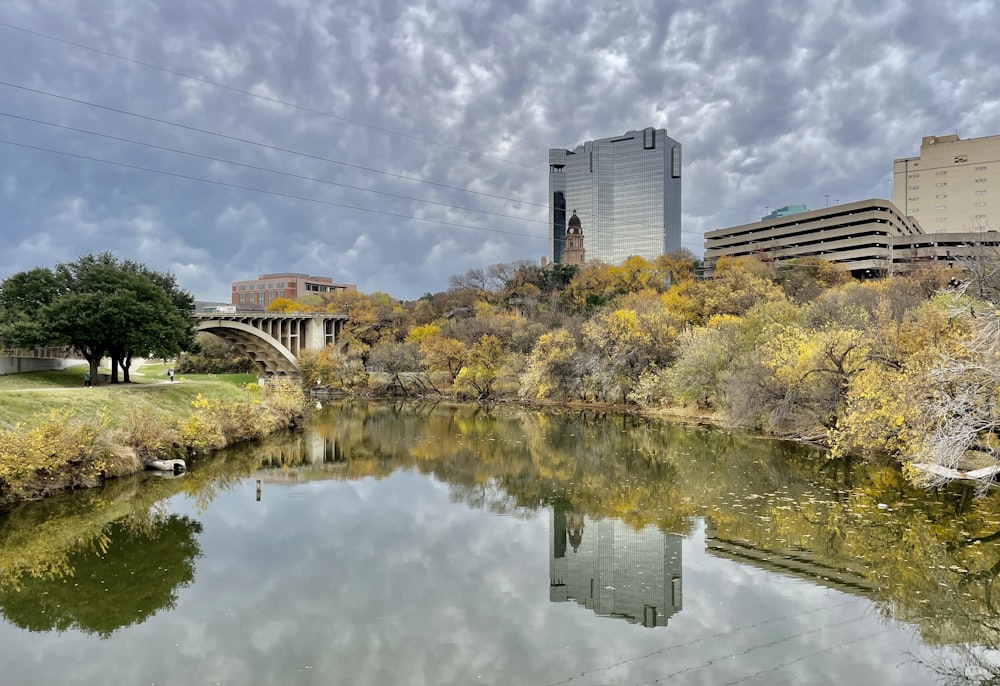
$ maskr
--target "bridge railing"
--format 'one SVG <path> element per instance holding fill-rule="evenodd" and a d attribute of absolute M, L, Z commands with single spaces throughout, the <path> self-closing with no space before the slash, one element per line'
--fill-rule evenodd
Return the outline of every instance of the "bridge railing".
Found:
<path fill-rule="evenodd" d="M 73 348 L 66 346 L 53 346 L 49 347 L 29 348 L 12 348 L 0 349 L 0 356 L 5 357 L 13 357 L 39 359 L 77 359 L 81 357 Z"/>

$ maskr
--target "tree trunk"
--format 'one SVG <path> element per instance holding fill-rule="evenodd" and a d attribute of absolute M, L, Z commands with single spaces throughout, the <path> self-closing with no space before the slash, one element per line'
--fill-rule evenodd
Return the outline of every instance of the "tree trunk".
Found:
<path fill-rule="evenodd" d="M 96 385 L 98 380 L 98 370 L 100 361 L 104 354 L 104 350 L 95 348 L 83 347 L 77 347 L 76 349 L 89 364 L 89 371 L 92 385 Z"/>

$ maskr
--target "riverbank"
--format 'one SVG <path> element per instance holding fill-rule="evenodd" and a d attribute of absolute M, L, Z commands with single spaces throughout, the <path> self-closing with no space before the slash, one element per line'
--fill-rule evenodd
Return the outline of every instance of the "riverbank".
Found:
<path fill-rule="evenodd" d="M 149 459 L 189 457 L 210 451 L 258 439 L 302 422 L 308 403 L 298 384 L 275 382 L 263 388 L 254 383 L 238 383 L 255 377 L 182 376 L 172 382 L 158 378 L 155 366 L 147 376 L 141 369 L 130 384 L 104 384 L 85 388 L 81 369 L 0 377 L 0 506 L 46 496 L 63 490 L 100 485 L 106 479 L 142 471 Z"/>

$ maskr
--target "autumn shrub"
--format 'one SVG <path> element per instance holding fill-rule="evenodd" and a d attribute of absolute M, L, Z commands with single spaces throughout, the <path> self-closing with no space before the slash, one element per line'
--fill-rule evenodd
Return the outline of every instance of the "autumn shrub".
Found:
<path fill-rule="evenodd" d="M 330 346 L 321 351 L 305 350 L 300 352 L 298 360 L 304 386 L 311 387 L 318 385 L 351 393 L 367 390 L 368 378 L 360 354 L 356 352 L 342 353 Z"/>
<path fill-rule="evenodd" d="M 627 400 L 638 405 L 648 407 L 668 405 L 672 398 L 670 381 L 671 377 L 667 370 L 663 370 L 653 365 L 643 370 L 627 396 Z"/>
<path fill-rule="evenodd" d="M 192 403 L 195 411 L 182 425 L 181 432 L 184 437 L 192 440 L 188 445 L 196 450 L 214 449 L 228 446 L 238 442 L 251 441 L 261 437 L 266 431 L 259 420 L 261 415 L 260 405 L 209 399 L 199 394 Z"/>
<path fill-rule="evenodd" d="M 178 424 L 178 431 L 182 445 L 190 451 L 201 452 L 224 447 L 224 440 L 221 432 L 215 423 L 205 416 L 193 413 Z"/>
<path fill-rule="evenodd" d="M 300 351 L 297 359 L 304 385 L 311 386 L 318 382 L 323 385 L 327 385 L 335 377 L 335 365 L 330 355 L 332 351 L 328 348 L 323 350 L 313 350 L 309 349 Z"/>
<path fill-rule="evenodd" d="M 120 430 L 116 434 L 115 439 L 121 444 L 133 449 L 139 458 L 148 458 L 162 455 L 179 442 L 176 428 L 171 425 L 161 413 L 152 412 L 147 408 L 132 407 L 129 411 Z"/>
<path fill-rule="evenodd" d="M 101 439 L 102 425 L 98 422 L 76 420 L 72 409 L 55 409 L 32 426 L 18 425 L 12 429 L 0 431 L 0 502 L 35 498 L 66 488 L 97 485 L 113 465 L 112 454 Z"/>
<path fill-rule="evenodd" d="M 277 418 L 277 428 L 286 427 L 296 424 L 304 417 L 306 406 L 306 398 L 302 386 L 290 381 L 278 380 L 265 385 L 263 393 L 262 402 L 267 411 Z"/>
<path fill-rule="evenodd" d="M 850 385 L 846 406 L 836 425 L 829 433 L 832 456 L 859 455 L 867 458 L 889 456 L 905 461 L 911 459 L 927 428 L 920 419 L 920 401 L 928 394 L 919 386 L 919 376 L 902 371 L 873 366 L 856 375 Z"/>
<path fill-rule="evenodd" d="M 243 403 L 233 402 L 219 402 L 213 409 L 213 416 L 217 423 L 224 439 L 224 444 L 228 446 L 238 443 L 257 440 L 270 431 L 272 427 L 266 426 L 261 420 L 263 414 L 259 405 L 247 405 Z"/>
<path fill-rule="evenodd" d="M 526 398 L 547 399 L 574 395 L 579 390 L 580 378 L 578 363 L 577 344 L 572 334 L 564 329 L 560 329 L 542 335 L 527 360 L 525 370 L 521 377 L 521 395 Z"/>
<path fill-rule="evenodd" d="M 178 430 L 182 444 L 185 448 L 198 452 L 225 447 L 225 439 L 222 431 L 212 412 L 213 402 L 199 393 L 191 403 L 195 411 L 179 423 Z"/>
<path fill-rule="evenodd" d="M 352 353 L 347 355 L 339 355 L 333 385 L 334 387 L 349 393 L 362 393 L 368 390 L 369 384 L 368 373 L 360 356 Z"/>
<path fill-rule="evenodd" d="M 237 443 L 258 440 L 275 431 L 297 425 L 305 415 L 306 397 L 300 385 L 287 381 L 279 380 L 270 382 L 262 389 L 251 385 L 247 386 L 248 400 L 239 402 L 214 400 L 199 394 L 192 403 L 194 412 L 178 425 L 179 440 L 185 448 L 198 452 L 222 448 Z"/>

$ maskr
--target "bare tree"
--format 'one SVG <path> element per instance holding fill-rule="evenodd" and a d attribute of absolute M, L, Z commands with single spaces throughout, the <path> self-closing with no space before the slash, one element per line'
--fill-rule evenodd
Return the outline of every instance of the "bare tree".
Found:
<path fill-rule="evenodd" d="M 1000 235 L 995 231 L 986 231 L 984 235 L 984 240 L 972 246 L 968 253 L 954 258 L 955 264 L 961 268 L 963 279 L 966 284 L 966 293 L 996 305 L 1000 305 Z"/>
<path fill-rule="evenodd" d="M 983 494 L 1000 471 L 1000 338 L 1000 315 L 982 304 L 964 296 L 959 290 L 948 296 L 946 304 L 949 316 L 954 319 L 962 318 L 969 329 L 961 344 L 950 348 L 942 353 L 937 364 L 928 371 L 924 418 L 928 431 L 913 466 L 926 473 L 929 485 L 936 485 L 958 478 L 976 480 L 978 494 Z"/>

